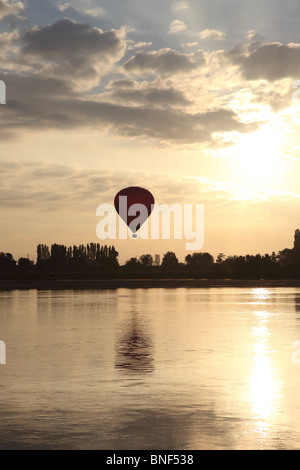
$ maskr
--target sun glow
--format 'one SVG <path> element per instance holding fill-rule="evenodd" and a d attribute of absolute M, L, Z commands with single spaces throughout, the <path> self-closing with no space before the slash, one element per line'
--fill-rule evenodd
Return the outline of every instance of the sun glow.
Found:
<path fill-rule="evenodd" d="M 261 187 L 276 184 L 282 176 L 284 171 L 281 132 L 273 125 L 266 125 L 256 132 L 242 136 L 239 142 L 236 146 L 235 166 L 235 170 L 240 181 L 250 186 Z"/>

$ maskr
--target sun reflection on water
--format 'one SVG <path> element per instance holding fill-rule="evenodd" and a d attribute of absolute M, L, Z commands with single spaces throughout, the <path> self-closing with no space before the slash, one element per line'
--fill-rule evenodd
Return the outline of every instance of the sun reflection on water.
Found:
<path fill-rule="evenodd" d="M 252 407 L 256 415 L 262 419 L 267 418 L 271 413 L 273 400 L 274 402 L 275 387 L 270 359 L 267 354 L 265 344 L 255 344 L 255 350 L 254 363 L 252 372 L 252 376 L 250 384 Z"/>
<path fill-rule="evenodd" d="M 252 290 L 251 293 L 254 298 L 255 299 L 253 299 L 255 303 L 262 303 L 266 300 L 271 296 L 271 294 L 269 290 L 265 288 L 256 288 Z"/>
<path fill-rule="evenodd" d="M 253 352 L 253 366 L 249 386 L 251 407 L 255 417 L 257 427 L 262 433 L 266 433 L 273 416 L 277 409 L 278 401 L 280 397 L 280 392 L 281 384 L 276 375 L 276 364 L 272 349 L 270 345 L 271 339 L 271 335 L 269 327 L 270 318 L 274 315 L 271 311 L 265 310 L 256 310 L 253 312 L 256 319 L 255 324 L 251 332 Z M 262 303 L 271 295 L 267 289 L 253 289 L 253 295 L 255 303 Z"/>

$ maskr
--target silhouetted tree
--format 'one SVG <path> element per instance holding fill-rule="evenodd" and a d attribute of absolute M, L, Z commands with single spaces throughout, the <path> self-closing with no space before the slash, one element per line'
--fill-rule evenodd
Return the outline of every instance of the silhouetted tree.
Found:
<path fill-rule="evenodd" d="M 188 268 L 192 270 L 199 270 L 207 272 L 208 271 L 212 268 L 214 261 L 214 260 L 213 256 L 208 253 L 193 253 L 192 255 L 188 254 L 185 258 L 186 263 Z"/>
<path fill-rule="evenodd" d="M 19 258 L 18 262 L 18 266 L 25 269 L 33 266 L 34 264 L 34 262 L 28 258 L 20 257 L 22 258 Z"/>
<path fill-rule="evenodd" d="M 148 267 L 153 265 L 153 259 L 152 255 L 148 254 L 145 254 L 140 256 L 140 262 L 141 262 L 143 266 Z"/>
<path fill-rule="evenodd" d="M 120 272 L 134 272 L 138 275 L 147 277 L 152 275 L 165 277 L 165 273 L 169 274 L 174 272 L 177 277 L 181 275 L 186 276 L 199 277 L 204 276 L 225 278 L 256 279 L 289 278 L 300 279 L 300 230 L 296 229 L 294 236 L 294 245 L 292 249 L 287 248 L 276 253 L 260 255 L 230 256 L 226 257 L 223 253 L 219 253 L 215 263 L 213 256 L 208 253 L 195 253 L 185 256 L 185 264 L 179 262 L 175 253 L 168 251 L 163 257 L 161 268 L 156 262 L 154 267 L 152 255 L 148 254 L 141 255 L 140 259 L 132 258 L 127 261 L 124 266 L 120 268 Z M 12 254 L 0 252 L 0 263 L 1 275 L 3 279 L 8 271 L 11 277 L 33 275 L 39 277 L 55 275 L 55 269 L 62 275 L 65 271 L 68 276 L 73 273 L 77 276 L 87 273 L 112 273 L 119 268 L 118 258 L 119 254 L 113 246 L 101 245 L 97 242 L 84 245 L 66 247 L 65 245 L 53 244 L 50 251 L 48 245 L 42 244 L 37 245 L 37 258 L 36 265 L 28 258 L 19 258 L 17 267 Z"/>
<path fill-rule="evenodd" d="M 38 266 L 45 265 L 50 259 L 50 253 L 48 245 L 40 244 L 37 246 L 37 264 Z"/>
<path fill-rule="evenodd" d="M 271 255 L 265 254 L 261 261 L 261 277 L 265 279 L 271 279 L 279 277 L 280 269 L 280 267 L 278 263 L 277 264 L 276 254 L 273 252 Z"/>
<path fill-rule="evenodd" d="M 295 232 L 294 237 L 294 250 L 299 251 L 300 251 L 300 232 L 298 228 Z"/>
<path fill-rule="evenodd" d="M 117 261 L 117 259 L 119 255 L 119 254 L 116 250 L 114 246 L 110 246 L 109 249 L 109 258 L 113 261 Z"/>
<path fill-rule="evenodd" d="M 131 257 L 130 259 L 126 261 L 124 266 L 126 271 L 140 271 L 142 267 L 142 265 L 140 261 L 135 257 Z"/>
<path fill-rule="evenodd" d="M 67 264 L 67 250 L 66 246 L 62 245 L 54 244 L 51 247 L 51 258 L 50 256 L 52 266 L 54 267 L 61 268 L 66 266 Z"/>
<path fill-rule="evenodd" d="M 105 245 L 102 250 L 100 248 L 100 259 L 99 264 L 100 262 L 100 267 L 105 270 L 115 270 L 119 265 L 118 261 L 117 259 L 119 254 L 115 249 L 113 246 L 109 246 L 109 247 Z"/>
<path fill-rule="evenodd" d="M 13 257 L 11 253 L 5 253 L 1 252 L 0 255 L 0 267 L 3 268 L 11 268 L 15 266 L 16 264 L 16 262 Z"/>
<path fill-rule="evenodd" d="M 163 269 L 168 270 L 173 270 L 177 268 L 178 268 L 179 262 L 177 257 L 175 253 L 170 251 L 168 251 L 163 257 L 162 263 L 161 265 Z"/>
<path fill-rule="evenodd" d="M 226 259 L 226 255 L 223 253 L 219 253 L 216 259 L 216 263 L 219 264 L 220 264 Z"/>

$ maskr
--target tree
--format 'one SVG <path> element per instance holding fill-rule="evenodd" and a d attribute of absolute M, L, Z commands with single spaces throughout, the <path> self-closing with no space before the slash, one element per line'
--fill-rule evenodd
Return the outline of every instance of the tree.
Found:
<path fill-rule="evenodd" d="M 118 259 L 119 254 L 116 250 L 114 246 L 110 246 L 109 249 L 109 256 L 110 260 L 111 260 L 117 263 L 118 265 L 117 257 Z"/>
<path fill-rule="evenodd" d="M 118 261 L 117 259 L 119 254 L 116 250 L 114 246 L 110 246 L 108 247 L 105 245 L 100 251 L 100 257 L 99 266 L 103 269 L 111 270 L 115 270 L 119 265 Z"/>
<path fill-rule="evenodd" d="M 45 262 L 49 261 L 50 257 L 50 253 L 48 245 L 40 244 L 37 247 L 37 265 L 45 264 Z"/>
<path fill-rule="evenodd" d="M 191 255 L 187 255 L 185 259 L 186 263 L 189 268 L 193 270 L 197 270 L 208 271 L 212 267 L 214 263 L 214 259 L 213 256 L 208 253 L 194 253 Z"/>
<path fill-rule="evenodd" d="M 216 262 L 218 264 L 220 264 L 226 259 L 226 255 L 223 253 L 219 253 L 217 257 Z"/>
<path fill-rule="evenodd" d="M 132 271 L 140 270 L 142 266 L 141 262 L 135 257 L 131 257 L 130 259 L 125 262 L 125 269 L 128 270 L 134 270 Z"/>
<path fill-rule="evenodd" d="M 63 245 L 53 244 L 51 247 L 51 264 L 55 267 L 64 267 L 67 263 L 67 247 Z"/>
<path fill-rule="evenodd" d="M 5 253 L 1 252 L 0 255 L 0 267 L 6 267 L 4 268 L 14 267 L 16 264 L 16 262 L 13 257 L 11 253 Z"/>
<path fill-rule="evenodd" d="M 149 254 L 143 254 L 145 255 L 141 255 L 139 259 L 143 266 L 144 266 L 148 267 L 153 265 L 153 257 Z"/>
<path fill-rule="evenodd" d="M 294 237 L 294 250 L 300 251 L 300 232 L 298 228 L 295 232 Z"/>
<path fill-rule="evenodd" d="M 34 262 L 28 258 L 20 257 L 22 258 L 19 258 L 18 262 L 18 266 L 22 268 L 28 268 L 34 265 Z"/>
<path fill-rule="evenodd" d="M 177 268 L 179 264 L 179 262 L 174 252 L 168 251 L 164 256 L 161 264 L 162 268 L 169 270 L 173 270 Z"/>

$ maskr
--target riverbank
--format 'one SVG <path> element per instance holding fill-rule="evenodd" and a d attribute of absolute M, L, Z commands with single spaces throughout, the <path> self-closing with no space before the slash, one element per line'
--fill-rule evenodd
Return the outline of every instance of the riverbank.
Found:
<path fill-rule="evenodd" d="M 155 288 L 178 288 L 182 287 L 191 288 L 204 288 L 227 287 L 256 288 L 293 287 L 300 287 L 300 280 L 250 280 L 228 279 L 113 279 L 109 280 L 19 280 L 0 280 L 0 291 L 21 290 L 85 290 L 94 289 L 102 290 L 124 288 L 133 289 L 144 288 L 142 289 Z"/>

